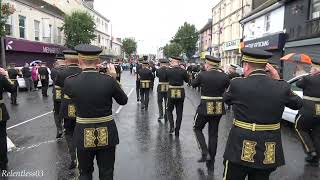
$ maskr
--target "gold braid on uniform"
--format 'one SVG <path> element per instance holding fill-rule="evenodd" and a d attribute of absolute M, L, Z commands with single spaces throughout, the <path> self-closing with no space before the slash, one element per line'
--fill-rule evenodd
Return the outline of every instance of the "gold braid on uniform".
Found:
<path fill-rule="evenodd" d="M 64 55 L 65 59 L 78 59 L 78 55 L 75 55 L 68 54 Z"/>
<path fill-rule="evenodd" d="M 253 63 L 258 64 L 267 64 L 268 62 L 268 60 L 267 59 L 263 59 L 255 58 L 249 56 L 243 55 L 242 60 L 245 62 Z"/>
<path fill-rule="evenodd" d="M 79 54 L 78 56 L 80 60 L 91 61 L 98 60 L 99 56 L 98 58 L 98 55 L 89 55 Z"/>
<path fill-rule="evenodd" d="M 206 60 L 205 63 L 209 64 L 213 66 L 219 66 L 219 63 L 217 63 Z"/>

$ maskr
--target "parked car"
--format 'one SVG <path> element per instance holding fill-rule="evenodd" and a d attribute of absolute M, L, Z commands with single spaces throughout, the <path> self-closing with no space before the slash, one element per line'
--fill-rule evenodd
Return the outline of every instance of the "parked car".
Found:
<path fill-rule="evenodd" d="M 303 93 L 302 89 L 297 87 L 296 84 L 296 82 L 305 76 L 310 75 L 308 74 L 302 74 L 287 81 L 291 86 L 292 91 L 294 92 L 301 97 L 303 97 Z M 286 107 L 283 113 L 282 118 L 283 119 L 290 122 L 294 123 L 295 122 L 295 118 L 298 113 L 298 111 L 297 110 L 293 110 L 289 108 Z"/>
<path fill-rule="evenodd" d="M 24 78 L 22 78 L 18 77 L 17 80 L 19 84 L 19 88 L 21 89 L 25 89 L 26 88 L 26 84 L 25 83 Z M 49 75 L 49 86 L 53 85 L 53 82 L 51 78 L 51 75 Z M 42 86 L 40 81 L 39 80 L 38 85 L 37 87 L 41 87 Z M 15 68 L 21 70 L 23 67 L 17 67 Z M 31 69 L 33 67 L 30 67 L 30 71 Z"/>

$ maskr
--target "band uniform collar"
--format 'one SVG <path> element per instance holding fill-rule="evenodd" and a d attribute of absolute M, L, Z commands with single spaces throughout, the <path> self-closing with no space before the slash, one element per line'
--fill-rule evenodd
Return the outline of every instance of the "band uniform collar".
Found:
<path fill-rule="evenodd" d="M 257 69 L 253 71 L 249 74 L 249 76 L 247 77 L 254 76 L 266 76 L 267 74 L 267 72 L 263 69 Z"/>
<path fill-rule="evenodd" d="M 98 72 L 97 69 L 91 68 L 86 68 L 85 70 L 84 68 L 82 72 Z"/>

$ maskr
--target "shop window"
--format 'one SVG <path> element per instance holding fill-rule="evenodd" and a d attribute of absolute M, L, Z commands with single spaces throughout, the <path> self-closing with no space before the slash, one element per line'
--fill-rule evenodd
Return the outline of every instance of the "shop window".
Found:
<path fill-rule="evenodd" d="M 311 0 L 311 19 L 313 19 L 320 18 L 320 0 Z"/>
<path fill-rule="evenodd" d="M 34 33 L 35 41 L 39 41 L 40 39 L 40 21 L 34 20 Z"/>
<path fill-rule="evenodd" d="M 265 17 L 265 31 L 268 32 L 269 32 L 270 28 L 271 21 L 270 18 L 270 14 L 267 14 Z"/>
<path fill-rule="evenodd" d="M 9 16 L 6 22 L 5 27 L 5 35 L 8 36 L 13 36 L 13 27 L 12 16 Z"/>
<path fill-rule="evenodd" d="M 26 17 L 24 16 L 19 15 L 19 37 L 21 38 L 25 38 L 25 27 L 26 23 L 25 25 L 26 20 Z"/>

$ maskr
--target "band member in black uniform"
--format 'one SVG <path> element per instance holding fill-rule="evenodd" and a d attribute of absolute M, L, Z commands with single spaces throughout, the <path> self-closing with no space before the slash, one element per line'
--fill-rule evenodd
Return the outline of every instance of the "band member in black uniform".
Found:
<path fill-rule="evenodd" d="M 236 72 L 237 68 L 237 66 L 233 64 L 231 64 L 228 70 L 228 75 L 230 79 L 237 78 L 235 77 L 240 77 L 240 75 Z"/>
<path fill-rule="evenodd" d="M 42 94 L 44 97 L 48 97 L 47 90 L 48 90 L 49 82 L 49 74 L 50 74 L 47 67 L 45 62 L 43 62 L 42 64 L 41 62 L 41 66 L 38 70 L 39 75 L 41 82 L 42 88 L 41 86 L 42 90 Z"/>
<path fill-rule="evenodd" d="M 149 65 L 148 61 L 144 61 L 142 67 L 143 68 L 139 70 L 138 74 L 140 81 L 140 87 L 141 105 L 141 109 L 148 110 L 149 100 L 149 95 L 152 81 L 154 77 L 151 70 L 149 69 Z"/>
<path fill-rule="evenodd" d="M 168 87 L 169 85 L 166 73 L 168 66 L 167 68 L 168 61 L 164 59 L 161 59 L 160 62 L 160 68 L 156 70 L 156 75 L 159 79 L 159 83 L 157 89 L 157 95 L 159 112 L 159 116 L 158 121 L 159 121 L 164 118 L 166 122 L 167 120 L 167 97 Z M 163 108 L 163 104 L 164 102 L 164 106 Z"/>
<path fill-rule="evenodd" d="M 51 70 L 51 77 L 53 80 L 53 99 L 54 107 L 53 109 L 54 113 L 54 117 L 55 123 L 57 130 L 56 138 L 61 138 L 62 136 L 63 131 L 62 126 L 62 119 L 60 115 L 59 116 L 60 110 L 61 101 L 62 95 L 62 90 L 60 86 L 56 85 L 56 78 L 59 73 L 65 69 L 65 65 L 64 56 L 63 54 L 57 54 L 56 57 L 55 67 Z"/>
<path fill-rule="evenodd" d="M 122 74 L 121 69 L 121 67 L 119 59 L 115 62 L 114 67 L 115 65 L 116 74 L 116 78 L 119 83 L 121 79 L 121 72 Z"/>
<path fill-rule="evenodd" d="M 8 71 L 7 69 L 10 80 L 14 83 L 14 90 L 11 94 L 11 104 L 16 105 L 18 105 L 17 100 L 18 91 L 19 85 L 17 79 L 17 77 L 22 77 L 22 75 L 16 68 L 15 70 L 15 65 L 14 63 L 10 63 L 9 66 Z"/>
<path fill-rule="evenodd" d="M 0 68 L 0 109 L 2 113 L 0 115 L 0 170 L 7 170 L 8 157 L 7 156 L 7 133 L 6 124 L 10 117 L 3 99 L 3 92 L 5 91 L 11 93 L 13 93 L 15 91 L 15 87 L 14 82 L 10 81 L 9 76 L 7 71 L 6 71 L 2 68 Z"/>
<path fill-rule="evenodd" d="M 70 169 L 72 169 L 76 167 L 76 154 L 75 147 L 73 141 L 73 135 L 76 122 L 76 109 L 74 103 L 68 98 L 64 97 L 65 92 L 63 91 L 65 79 L 70 76 L 81 73 L 81 69 L 78 65 L 79 63 L 78 58 L 78 54 L 76 51 L 70 50 L 66 50 L 64 51 L 63 51 L 65 59 L 67 66 L 64 70 L 60 71 L 57 75 L 55 84 L 62 89 L 62 100 L 60 110 L 60 118 L 62 118 L 64 122 L 63 124 L 65 129 L 64 136 L 65 136 L 69 151 L 71 162 L 69 168 Z"/>
<path fill-rule="evenodd" d="M 154 81 L 156 76 L 155 74 L 157 69 L 156 68 L 154 63 L 149 63 L 150 70 L 152 71 L 153 77 L 151 84 L 151 92 L 153 92 L 154 85 Z"/>
<path fill-rule="evenodd" d="M 225 163 L 224 180 L 243 180 L 247 177 L 251 180 L 268 180 L 270 175 L 276 168 L 285 164 L 281 137 L 280 122 L 285 106 L 298 111 L 302 106 L 302 99 L 291 91 L 290 85 L 286 82 L 281 80 L 278 73 L 271 65 L 267 63 L 272 54 L 265 51 L 253 48 L 242 48 L 243 57 L 242 58 L 245 78 L 234 78 L 231 82 L 229 87 L 224 95 L 224 101 L 229 105 L 233 105 L 234 115 L 233 126 L 230 131 L 224 155 Z M 270 72 L 272 78 L 266 75 L 266 71 Z"/>
<path fill-rule="evenodd" d="M 125 105 L 129 99 L 116 80 L 116 73 L 113 65 L 109 64 L 108 71 L 112 76 L 99 73 L 95 68 L 99 61 L 98 55 L 102 52 L 102 49 L 98 47 L 90 45 L 79 45 L 74 48 L 79 54 L 79 61 L 83 72 L 79 74 L 70 77 L 66 79 L 63 91 L 66 97 L 71 98 L 74 103 L 77 110 L 76 113 L 76 126 L 74 134 L 74 140 L 76 147 L 79 173 L 80 173 L 79 180 L 92 180 L 92 174 L 94 170 L 94 158 L 96 157 L 97 163 L 99 170 L 99 178 L 101 179 L 112 180 L 114 168 L 116 146 L 119 142 L 119 140 L 117 128 L 112 116 L 112 97 L 119 105 Z"/>
<path fill-rule="evenodd" d="M 181 58 L 177 57 L 171 57 L 171 61 L 170 63 L 171 67 L 167 71 L 167 78 L 169 83 L 168 96 L 168 105 L 167 109 L 168 119 L 170 123 L 170 130 L 169 134 L 173 134 L 173 132 L 175 132 L 175 136 L 179 136 L 179 132 L 180 130 L 182 120 L 183 110 L 184 101 L 185 97 L 184 82 L 188 83 L 189 78 L 186 70 L 181 68 L 179 64 L 182 60 Z M 172 113 L 175 107 L 176 109 L 177 118 L 176 121 L 176 126 L 174 126 L 173 113 Z"/>
<path fill-rule="evenodd" d="M 320 151 L 320 63 L 313 60 L 311 70 L 311 75 L 306 76 L 304 77 L 296 83 L 297 87 L 303 89 L 303 106 L 298 113 L 297 118 L 295 124 L 295 128 L 297 133 L 300 138 L 307 156 L 305 160 L 312 165 L 317 166 L 319 165 Z"/>
<path fill-rule="evenodd" d="M 142 67 L 142 64 L 139 63 L 140 59 L 139 60 L 136 65 L 136 90 L 137 102 L 141 101 L 140 100 L 140 80 L 138 74 L 138 73 Z M 143 61 L 142 59 L 141 62 Z"/>
<path fill-rule="evenodd" d="M 191 84 L 194 88 L 201 87 L 201 100 L 196 113 L 194 121 L 194 130 L 197 142 L 202 153 L 202 157 L 197 162 L 205 162 L 209 161 L 208 166 L 209 171 L 214 169 L 214 165 L 217 146 L 218 134 L 218 129 L 220 120 L 222 116 L 225 112 L 223 100 L 223 94 L 228 87 L 230 83 L 230 79 L 219 67 L 221 59 L 206 55 L 205 67 L 206 71 L 201 72 L 197 77 Z M 209 124 L 208 129 L 208 140 L 209 150 L 205 140 L 204 135 L 202 131 L 207 123 Z"/>

